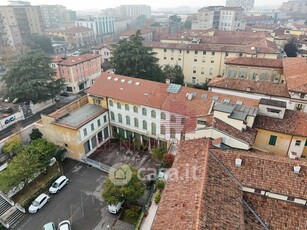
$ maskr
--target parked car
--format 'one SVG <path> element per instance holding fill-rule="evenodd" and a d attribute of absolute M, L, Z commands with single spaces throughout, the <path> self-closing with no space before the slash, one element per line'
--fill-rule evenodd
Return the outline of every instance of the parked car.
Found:
<path fill-rule="evenodd" d="M 9 101 L 10 103 L 10 98 L 9 97 L 5 99 L 4 102 L 8 103 Z"/>
<path fill-rule="evenodd" d="M 49 193 L 54 194 L 58 193 L 66 184 L 68 184 L 69 181 L 67 177 L 66 176 L 62 176 L 60 177 L 53 183 L 49 189 Z"/>
<path fill-rule="evenodd" d="M 49 196 L 43 193 L 41 194 L 33 201 L 28 210 L 30 214 L 31 212 L 32 214 L 38 212 L 48 201 L 49 203 L 50 198 Z"/>
<path fill-rule="evenodd" d="M 13 113 L 13 109 L 10 107 L 5 107 L 7 108 L 3 108 L 2 111 L 4 113 Z"/>
<path fill-rule="evenodd" d="M 19 98 L 15 98 L 12 102 L 14 104 L 16 104 L 19 100 Z"/>
<path fill-rule="evenodd" d="M 43 230 L 56 230 L 56 227 L 54 223 L 53 222 L 49 222 L 51 223 L 48 223 L 43 226 Z"/>
<path fill-rule="evenodd" d="M 116 204 L 109 204 L 108 207 L 108 211 L 113 214 L 117 214 L 122 207 L 123 203 L 124 202 L 120 202 Z"/>
<path fill-rule="evenodd" d="M 59 95 L 61 96 L 68 97 L 69 95 L 65 90 L 63 93 L 62 91 Z"/>
<path fill-rule="evenodd" d="M 61 222 L 60 222 L 58 226 L 58 230 L 71 230 L 71 225 L 69 220 L 65 220 Z"/>

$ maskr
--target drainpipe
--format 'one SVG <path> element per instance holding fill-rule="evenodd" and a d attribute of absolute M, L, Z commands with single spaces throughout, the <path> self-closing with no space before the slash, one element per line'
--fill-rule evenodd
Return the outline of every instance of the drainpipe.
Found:
<path fill-rule="evenodd" d="M 289 151 L 293 138 L 293 136 L 291 136 L 291 138 L 289 146 L 287 150 L 287 154 L 286 152 L 287 155 L 285 156 L 288 156 Z"/>

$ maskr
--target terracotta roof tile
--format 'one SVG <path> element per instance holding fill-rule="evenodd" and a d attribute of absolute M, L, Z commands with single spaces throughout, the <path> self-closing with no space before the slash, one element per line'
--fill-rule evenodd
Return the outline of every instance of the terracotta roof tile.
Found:
<path fill-rule="evenodd" d="M 288 88 L 289 91 L 307 93 L 307 60 L 306 56 L 301 58 L 287 58 L 283 59 L 283 62 L 284 74 Z"/>
<path fill-rule="evenodd" d="M 248 66 L 261 67 L 278 68 L 282 69 L 283 67 L 282 63 L 282 59 L 277 59 L 259 58 L 240 57 L 230 57 L 232 58 L 228 58 L 225 60 L 225 64 L 241 65 Z"/>
<path fill-rule="evenodd" d="M 299 136 L 302 136 L 307 137 L 307 113 L 302 112 L 300 111 L 286 110 L 283 120 L 275 118 L 259 115 L 256 118 L 254 124 L 254 128 L 257 128 L 282 133 Z"/>
<path fill-rule="evenodd" d="M 65 59 L 64 59 L 58 63 L 60 64 L 58 65 L 65 66 L 71 66 L 82 63 L 83 62 L 87 61 L 97 58 L 101 57 L 99 56 L 101 55 L 91 54 L 83 54 L 85 55 L 75 56 L 70 56 Z"/>
<path fill-rule="evenodd" d="M 120 36 L 131 36 L 136 34 L 136 33 L 139 29 L 134 29 L 127 31 L 120 34 Z M 148 28 L 144 28 L 140 29 L 140 30 L 141 35 L 143 34 L 152 33 L 153 31 L 152 29 Z"/>
<path fill-rule="evenodd" d="M 86 27 L 80 26 L 75 26 L 77 27 L 73 27 L 69 28 L 63 32 L 74 33 L 78 33 L 87 32 L 94 31 L 91 29 Z"/>
<path fill-rule="evenodd" d="M 209 84 L 209 87 L 219 88 L 232 90 L 241 91 L 248 93 L 253 93 L 282 97 L 290 97 L 286 84 L 277 84 L 272 82 L 262 81 L 257 81 L 244 79 L 228 78 L 216 78 L 212 80 L 211 80 Z"/>

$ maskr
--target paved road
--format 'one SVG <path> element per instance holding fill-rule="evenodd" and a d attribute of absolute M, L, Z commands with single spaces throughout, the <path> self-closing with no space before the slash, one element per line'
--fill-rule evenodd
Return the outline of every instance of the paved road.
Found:
<path fill-rule="evenodd" d="M 64 165 L 64 172 L 70 180 L 70 183 L 66 186 L 57 194 L 52 196 L 49 203 L 36 214 L 26 214 L 25 218 L 13 229 L 20 230 L 41 230 L 43 225 L 51 221 L 57 225 L 61 220 L 69 219 L 72 224 L 72 229 L 77 230 L 101 230 L 108 229 L 107 225 L 112 226 L 116 220 L 117 216 L 108 213 L 106 204 L 101 199 L 102 184 L 106 176 L 106 174 L 98 170 L 72 160 L 65 160 Z"/>
<path fill-rule="evenodd" d="M 39 120 L 40 118 L 40 114 L 49 114 L 64 106 L 81 97 L 81 95 L 80 94 L 76 94 L 68 97 L 61 97 L 61 99 L 57 104 L 57 106 L 54 105 L 43 110 L 39 113 L 36 114 L 32 116 L 13 125 L 12 125 L 5 129 L 0 131 L 0 141 L 5 138 L 15 133 L 19 123 L 22 127 L 25 127 Z"/>

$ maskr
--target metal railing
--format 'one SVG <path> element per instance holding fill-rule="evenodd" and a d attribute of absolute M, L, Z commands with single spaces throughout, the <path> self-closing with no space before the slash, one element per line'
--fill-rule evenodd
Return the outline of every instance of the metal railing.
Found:
<path fill-rule="evenodd" d="M 88 158 L 84 158 L 83 161 L 83 162 L 87 164 L 104 172 L 109 173 L 111 167 L 107 165 L 102 163 Z"/>

